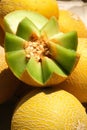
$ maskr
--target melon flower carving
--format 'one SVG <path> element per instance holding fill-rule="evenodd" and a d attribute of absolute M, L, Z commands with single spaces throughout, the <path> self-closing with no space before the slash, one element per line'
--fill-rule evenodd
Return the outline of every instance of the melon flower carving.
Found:
<path fill-rule="evenodd" d="M 68 77 L 75 67 L 79 58 L 79 56 L 76 51 L 77 50 L 78 40 L 77 33 L 73 31 L 65 34 L 59 31 L 59 28 L 57 19 L 55 17 L 51 17 L 50 19 L 44 22 L 44 26 L 43 24 L 40 28 L 34 24 L 35 20 L 34 22 L 26 16 L 24 18 L 19 21 L 15 34 L 11 33 L 10 33 L 6 31 L 5 42 L 5 46 L 6 60 L 8 64 L 9 67 L 17 78 L 30 85 L 34 86 L 38 86 L 38 87 L 55 85 L 60 83 L 61 82 L 62 82 Z M 16 16 L 15 14 L 15 18 L 16 20 Z M 5 18 L 5 22 L 6 24 L 6 20 Z M 20 15 L 20 10 L 19 13 Z"/>

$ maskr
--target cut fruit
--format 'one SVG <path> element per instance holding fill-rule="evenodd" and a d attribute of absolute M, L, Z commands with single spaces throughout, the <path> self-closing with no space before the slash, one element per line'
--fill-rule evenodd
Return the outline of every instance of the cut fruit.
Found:
<path fill-rule="evenodd" d="M 41 86 L 43 85 L 43 81 L 42 72 L 41 63 L 36 61 L 36 59 L 32 57 L 29 61 L 24 72 L 21 76 L 22 81 L 26 82 L 28 84 L 32 85 L 32 84 L 36 86 L 42 85 Z M 27 78 L 26 79 L 26 77 L 27 77 Z"/>
<path fill-rule="evenodd" d="M 80 58 L 78 63 L 76 67 L 72 73 L 67 80 L 63 82 L 56 87 L 58 87 L 65 90 L 69 92 L 79 99 L 81 103 L 82 102 L 87 102 L 87 38 L 78 38 L 78 46 L 77 51 L 80 55 Z"/>
<path fill-rule="evenodd" d="M 42 36 L 45 35 L 49 38 L 54 35 L 58 33 L 59 33 L 58 25 L 57 21 L 55 17 L 51 17 L 53 18 L 50 18 L 48 22 L 47 21 L 47 25 L 46 23 L 43 28 L 41 30 L 41 34 Z M 52 31 L 50 30 L 52 27 Z M 54 27 L 55 25 L 55 29 Z"/>
<path fill-rule="evenodd" d="M 62 69 L 55 61 L 50 59 L 51 58 L 45 57 L 42 59 L 42 66 L 43 78 L 43 82 L 46 84 L 50 85 L 50 81 L 51 83 L 54 82 L 58 82 L 58 79 L 60 83 L 61 81 L 61 80 L 65 79 L 67 76 Z M 53 78 L 54 81 L 52 81 Z M 55 80 L 54 78 L 55 76 Z M 56 78 L 57 76 L 57 80 Z"/>
<path fill-rule="evenodd" d="M 45 25 L 48 20 L 48 19 L 41 15 L 37 13 L 32 11 L 21 10 L 19 11 L 14 11 L 8 14 L 4 17 L 4 21 L 5 31 L 12 33 L 16 34 L 14 33 L 16 33 L 19 22 L 22 22 L 20 21 L 26 17 L 29 18 L 38 29 L 40 29 Z"/>
<path fill-rule="evenodd" d="M 39 28 L 35 28 L 37 27 L 27 18 L 24 18 L 19 24 L 16 34 L 17 36 L 21 37 L 26 40 L 31 40 L 33 39 L 29 39 L 33 37 L 32 34 L 34 35 L 37 34 L 36 38 L 39 37 L 40 33 L 38 29 Z"/>
<path fill-rule="evenodd" d="M 18 12 L 12 12 L 14 13 L 11 13 L 9 18 L 10 24 L 6 19 L 7 15 L 5 18 L 5 23 L 8 23 L 9 26 L 5 29 L 7 30 L 10 28 L 14 33 L 14 30 L 17 30 L 15 34 L 7 32 L 6 33 L 5 42 L 5 46 L 6 58 L 8 65 L 12 71 L 18 78 L 19 79 L 28 84 L 34 86 L 47 86 L 59 84 L 61 82 L 65 80 L 75 67 L 79 58 L 78 59 L 78 54 L 76 53 L 77 45 L 78 45 L 77 34 L 76 32 L 71 32 L 67 34 L 64 34 L 59 31 L 58 27 L 58 23 L 55 17 L 50 18 L 50 20 L 46 20 L 41 17 L 43 20 L 43 22 L 39 24 L 40 21 L 35 22 L 33 18 L 35 15 L 39 20 L 41 16 L 33 12 L 32 13 L 33 16 L 29 18 L 30 17 L 22 17 L 23 19 L 20 18 L 20 23 L 18 19 L 16 26 L 13 28 L 10 27 L 11 25 L 11 21 L 12 15 L 16 20 L 16 15 L 14 15 Z M 22 13 L 20 13 L 19 11 L 17 15 Z M 27 13 L 26 11 L 26 14 L 30 14 L 29 12 Z M 58 42 L 59 40 L 61 44 Z M 39 25 L 41 26 L 36 26 Z M 64 43 L 65 40 L 65 45 Z"/>
<path fill-rule="evenodd" d="M 56 62 L 60 64 L 60 67 L 61 65 L 68 74 L 72 71 L 73 65 L 75 63 L 76 59 L 76 55 L 77 55 L 75 51 L 74 50 L 70 50 L 63 47 L 58 44 L 54 44 L 53 42 L 50 42 L 50 48 L 49 46 L 50 54 L 51 55 L 53 59 L 55 59 Z"/>
<path fill-rule="evenodd" d="M 77 37 L 77 33 L 74 31 L 64 34 L 65 33 L 60 33 L 56 35 L 55 35 L 49 39 L 52 39 L 50 40 L 68 49 L 71 49 L 76 50 L 77 48 L 77 44 L 78 40 Z M 72 37 L 72 35 L 73 35 L 73 36 Z"/>
<path fill-rule="evenodd" d="M 13 51 L 22 50 L 23 49 L 25 40 L 17 36 L 13 35 L 9 33 L 6 33 L 6 38 L 5 36 L 6 43 L 5 44 L 6 46 L 5 51 L 7 52 L 11 51 L 9 52 Z"/>
<path fill-rule="evenodd" d="M 26 62 L 25 57 L 26 59 L 25 54 L 25 53 L 22 49 L 22 51 L 14 51 L 6 53 L 7 61 L 9 67 L 10 65 L 10 68 L 14 73 L 17 77 L 20 77 L 23 72 L 24 71 L 26 66 Z M 15 69 L 15 73 L 14 71 Z"/>
<path fill-rule="evenodd" d="M 21 10 L 34 11 L 41 14 L 46 17 L 49 18 L 52 16 L 55 16 L 58 20 L 59 16 L 59 11 L 58 2 L 55 0 L 0 0 L 0 24 L 3 28 L 4 30 L 3 20 L 4 16 L 5 16 L 9 13 L 16 10 Z"/>

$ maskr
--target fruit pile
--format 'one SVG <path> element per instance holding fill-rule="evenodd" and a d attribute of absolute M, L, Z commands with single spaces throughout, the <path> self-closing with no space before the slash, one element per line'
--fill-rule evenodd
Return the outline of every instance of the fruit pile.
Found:
<path fill-rule="evenodd" d="M 43 0 L 41 1 L 37 0 L 30 1 L 32 0 L 23 1 L 25 0 L 6 0 L 2 0 L 0 3 L 0 16 L 1 20 L 0 27 L 0 82 L 0 103 L 6 102 L 7 100 L 11 99 L 14 94 L 18 97 L 20 97 L 13 114 L 11 124 L 11 130 L 87 130 L 87 116 L 86 111 L 82 103 L 87 102 L 87 76 L 86 72 L 87 68 L 87 29 L 83 23 L 80 18 L 76 19 L 76 16 L 72 15 L 69 11 L 59 10 L 58 3 L 54 0 Z"/>

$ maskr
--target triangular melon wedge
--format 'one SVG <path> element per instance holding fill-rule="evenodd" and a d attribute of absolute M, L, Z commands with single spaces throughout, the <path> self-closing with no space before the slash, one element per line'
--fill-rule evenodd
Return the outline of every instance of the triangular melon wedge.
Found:
<path fill-rule="evenodd" d="M 15 35 L 11 34 L 7 32 L 6 31 L 5 38 L 5 51 L 8 52 L 20 50 L 24 50 L 25 42 L 27 42 L 23 39 Z"/>
<path fill-rule="evenodd" d="M 40 36 L 40 32 L 36 26 L 27 18 L 24 18 L 19 24 L 17 30 L 16 35 L 28 41 L 33 39 L 29 39 L 32 37 L 34 36 L 32 35 L 36 36 L 36 38 Z"/>
<path fill-rule="evenodd" d="M 16 10 L 18 11 L 14 11 L 8 14 L 4 17 L 4 21 L 5 31 L 12 33 L 16 34 L 14 33 L 16 33 L 19 22 L 22 22 L 20 21 L 26 17 L 30 19 L 34 24 L 34 26 L 35 24 L 37 28 L 40 29 L 46 24 L 47 21 L 48 23 L 48 19 L 45 17 L 35 12 L 31 11 L 21 10 Z"/>
<path fill-rule="evenodd" d="M 31 79 L 39 85 L 42 85 L 43 83 L 43 77 L 42 72 L 41 63 L 36 61 L 36 60 L 33 56 L 29 61 L 26 67 L 26 70 L 24 71 L 27 71 L 28 75 L 28 77 L 30 77 L 28 81 L 29 83 L 31 80 Z M 26 72 L 24 72 L 24 73 L 25 73 Z M 27 78 L 27 77 L 26 76 L 26 78 Z M 31 84 L 31 83 L 30 82 L 30 84 Z"/>
<path fill-rule="evenodd" d="M 71 31 L 73 32 L 64 33 L 66 34 L 63 33 L 59 33 L 51 37 L 50 40 L 53 41 L 53 42 L 58 44 L 68 49 L 76 50 L 77 48 L 78 41 L 77 32 L 75 31 Z"/>
<path fill-rule="evenodd" d="M 43 79 L 44 83 L 48 82 L 48 81 L 54 74 L 57 75 L 57 82 L 59 83 L 60 82 L 60 78 L 58 77 L 62 77 L 62 81 L 66 76 L 67 78 L 67 76 L 62 68 L 53 60 L 47 57 L 44 57 L 42 60 L 42 65 Z M 64 77 L 64 78 L 63 79 L 63 77 Z"/>
<path fill-rule="evenodd" d="M 41 30 L 41 34 L 42 36 L 46 35 L 47 38 L 49 38 L 53 36 L 54 35 L 59 33 L 59 28 L 57 20 L 55 17 L 51 17 L 53 18 L 50 18 L 48 22 L 45 24 Z"/>
<path fill-rule="evenodd" d="M 21 51 L 17 51 L 7 52 L 6 54 L 6 58 L 8 65 L 9 67 L 10 65 L 10 68 L 14 74 L 15 76 L 16 74 L 16 78 L 17 76 L 20 80 L 20 77 L 24 71 L 26 67 L 25 53 L 25 51 L 23 50 L 19 50 Z"/>
<path fill-rule="evenodd" d="M 50 53 L 52 58 L 60 64 L 61 67 L 62 65 L 63 69 L 68 73 L 66 74 L 70 74 L 70 73 L 74 67 L 74 65 L 75 65 L 77 61 L 77 56 L 78 58 L 76 51 L 68 49 L 63 47 L 58 44 L 56 44 L 52 42 L 50 42 L 49 47 Z"/>

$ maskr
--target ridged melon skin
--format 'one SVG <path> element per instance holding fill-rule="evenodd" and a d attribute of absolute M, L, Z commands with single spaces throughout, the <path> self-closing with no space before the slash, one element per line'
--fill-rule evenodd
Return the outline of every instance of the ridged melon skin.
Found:
<path fill-rule="evenodd" d="M 87 102 L 87 38 L 79 38 L 78 41 L 78 46 L 77 51 L 80 55 L 80 58 L 78 63 L 75 69 L 72 73 L 68 78 L 67 80 L 62 83 L 58 85 L 58 87 L 65 90 L 69 92 L 75 96 L 82 102 Z"/>
<path fill-rule="evenodd" d="M 59 12 L 60 16 L 58 22 L 59 22 L 60 30 L 65 33 L 69 32 L 73 30 L 77 31 L 78 37 L 83 38 L 87 38 L 87 28 L 84 22 L 80 17 L 77 12 L 76 14 L 75 12 L 70 10 L 60 9 Z"/>
<path fill-rule="evenodd" d="M 74 96 L 67 92 L 63 90 L 48 88 L 44 88 L 46 89 L 38 89 L 34 90 L 26 95 L 19 103 L 16 108 L 13 115 L 11 125 L 11 130 L 49 130 L 71 130 L 80 129 L 86 130 L 87 128 L 87 116 L 84 108 L 82 105 Z"/>

